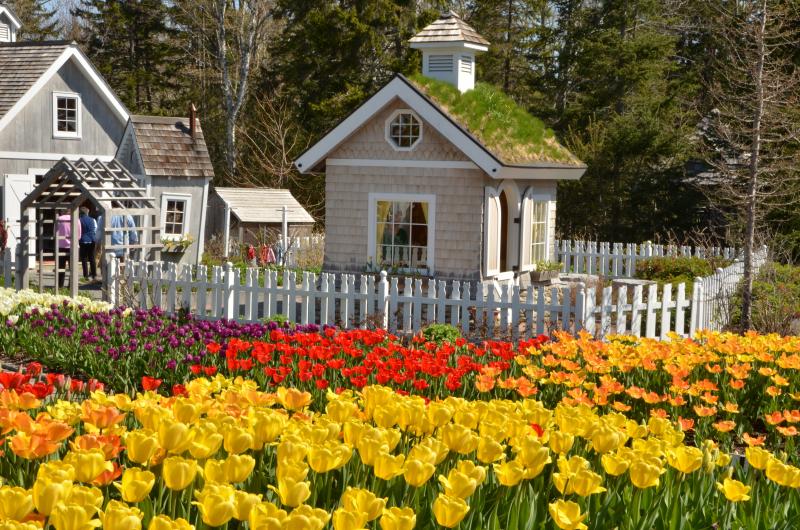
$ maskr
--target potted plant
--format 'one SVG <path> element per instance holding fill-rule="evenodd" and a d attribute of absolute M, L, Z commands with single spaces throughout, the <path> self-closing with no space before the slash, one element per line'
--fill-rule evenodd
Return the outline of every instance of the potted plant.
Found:
<path fill-rule="evenodd" d="M 162 238 L 161 242 L 162 246 L 162 258 L 164 261 L 179 262 L 182 256 L 194 240 L 192 236 L 187 234 L 174 238 Z"/>
<path fill-rule="evenodd" d="M 530 278 L 532 282 L 544 282 L 553 280 L 558 278 L 562 267 L 562 264 L 555 262 L 541 261 L 535 263 L 533 269 L 530 274 Z"/>

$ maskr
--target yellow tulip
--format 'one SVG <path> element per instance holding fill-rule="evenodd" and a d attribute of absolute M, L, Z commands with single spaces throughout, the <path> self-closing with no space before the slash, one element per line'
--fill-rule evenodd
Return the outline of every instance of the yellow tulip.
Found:
<path fill-rule="evenodd" d="M 287 517 L 283 523 L 282 530 L 322 530 L 330 519 L 330 515 L 324 510 L 311 507 L 307 505 L 301 505 L 294 509 Z"/>
<path fill-rule="evenodd" d="M 525 468 L 525 478 L 528 479 L 534 478 L 542 472 L 545 466 L 552 461 L 549 453 L 549 449 L 533 437 L 529 436 L 520 441 L 522 443 L 514 448 L 517 452 L 517 458 Z"/>
<path fill-rule="evenodd" d="M 747 447 L 745 450 L 745 455 L 747 460 L 751 467 L 760 470 L 765 470 L 768 464 L 773 457 L 773 456 L 770 452 L 759 447 Z"/>
<path fill-rule="evenodd" d="M 34 483 L 33 488 L 33 499 L 37 512 L 43 515 L 50 515 L 55 506 L 63 502 L 70 492 L 73 486 L 72 481 L 54 481 L 45 477 L 39 477 Z"/>
<path fill-rule="evenodd" d="M 555 524 L 562 530 L 586 530 L 587 526 L 581 522 L 586 518 L 586 514 L 581 514 L 579 505 L 574 502 L 560 499 L 548 505 L 549 512 Z"/>
<path fill-rule="evenodd" d="M 416 523 L 416 515 L 412 509 L 408 507 L 401 508 L 397 507 L 393 507 L 384 511 L 379 522 L 381 530 L 413 530 Z"/>
<path fill-rule="evenodd" d="M 226 472 L 225 460 L 208 459 L 205 463 L 203 475 L 205 480 L 213 482 L 223 483 L 228 482 Z"/>
<path fill-rule="evenodd" d="M 442 494 L 439 494 L 432 506 L 432 510 L 438 524 L 447 528 L 452 528 L 458 525 L 468 512 L 470 508 L 463 499 Z"/>
<path fill-rule="evenodd" d="M 101 474 L 114 469 L 112 463 L 106 461 L 105 455 L 101 449 L 89 449 L 91 450 L 69 451 L 63 459 L 64 462 L 71 465 L 75 470 L 75 476 L 76 480 L 86 483 L 90 483 Z"/>
<path fill-rule="evenodd" d="M 62 461 L 48 461 L 50 462 L 45 462 L 40 465 L 37 472 L 37 478 L 47 478 L 51 480 L 59 482 L 66 481 L 73 481 L 75 478 L 75 471 L 73 466 Z"/>
<path fill-rule="evenodd" d="M 298 481 L 291 477 L 285 477 L 278 480 L 278 484 L 277 488 L 271 485 L 268 487 L 277 493 L 282 504 L 287 506 L 294 507 L 301 505 L 304 501 L 308 499 L 310 495 L 310 482 Z"/>
<path fill-rule="evenodd" d="M 64 502 L 66 504 L 75 504 L 89 508 L 93 508 L 95 512 L 102 507 L 104 500 L 103 492 L 98 487 L 90 487 L 79 485 L 75 485 L 70 489 L 69 494 L 65 497 Z"/>
<path fill-rule="evenodd" d="M 188 447 L 188 451 L 193 458 L 201 460 L 210 458 L 217 454 L 223 442 L 223 436 L 217 432 L 216 428 L 211 422 L 204 422 L 192 427 L 191 442 Z"/>
<path fill-rule="evenodd" d="M 515 486 L 522 480 L 525 478 L 525 469 L 518 460 L 513 460 L 494 465 L 494 472 L 501 485 L 510 487 Z"/>
<path fill-rule="evenodd" d="M 278 480 L 285 478 L 291 478 L 297 482 L 305 480 L 308 474 L 309 466 L 304 461 L 300 460 L 301 461 L 296 461 L 283 463 L 279 463 L 277 467 L 276 474 Z"/>
<path fill-rule="evenodd" d="M 481 436 L 478 443 L 476 456 L 479 461 L 486 464 L 501 460 L 505 455 L 505 447 L 498 442 L 487 436 Z"/>
<path fill-rule="evenodd" d="M 445 445 L 451 450 L 463 455 L 469 454 L 477 449 L 479 439 L 476 433 L 470 429 L 462 425 L 454 423 L 450 423 L 441 428 L 441 438 Z"/>
<path fill-rule="evenodd" d="M 368 490 L 348 487 L 341 498 L 341 503 L 344 508 L 351 511 L 362 512 L 367 514 L 367 520 L 371 521 L 380 516 L 384 509 L 387 499 L 378 497 L 372 492 Z"/>
<path fill-rule="evenodd" d="M 716 486 L 719 491 L 723 492 L 727 499 L 732 502 L 738 502 L 750 500 L 750 496 L 748 494 L 751 488 L 745 485 L 739 481 L 728 478 L 725 478 L 722 484 L 716 482 Z"/>
<path fill-rule="evenodd" d="M 60 504 L 52 510 L 49 520 L 50 524 L 57 530 L 87 530 L 98 527 L 102 525 L 101 521 L 93 518 L 95 511 L 76 504 Z"/>
<path fill-rule="evenodd" d="M 627 471 L 629 466 L 629 460 L 624 456 L 617 453 L 606 453 L 601 456 L 601 463 L 606 473 L 613 476 L 619 476 Z"/>
<path fill-rule="evenodd" d="M 0 488 L 0 519 L 11 519 L 17 521 L 21 521 L 34 510 L 34 504 L 32 491 L 19 487 L 14 487 L 4 486 Z"/>
<path fill-rule="evenodd" d="M 253 506 L 249 512 L 248 521 L 251 530 L 282 530 L 283 524 L 287 517 L 287 512 L 279 508 L 274 504 L 270 502 L 262 502 Z"/>
<path fill-rule="evenodd" d="M 226 451 L 231 454 L 240 454 L 255 447 L 255 439 L 253 433 L 248 429 L 238 426 L 228 426 L 223 432 L 223 445 Z"/>
<path fill-rule="evenodd" d="M 667 452 L 667 460 L 670 466 L 683 473 L 688 474 L 700 468 L 703 463 L 703 451 L 697 447 L 685 446 L 681 445 L 671 451 Z"/>
<path fill-rule="evenodd" d="M 248 521 L 250 512 L 252 508 L 261 502 L 262 496 L 258 494 L 249 493 L 245 491 L 237 490 L 234 493 L 234 499 L 236 511 L 234 517 L 235 518 L 240 521 Z"/>
<path fill-rule="evenodd" d="M 0 520 L 0 530 L 41 530 L 41 526 L 35 523 L 31 522 L 26 522 L 24 523 L 8 519 L 6 520 Z"/>
<path fill-rule="evenodd" d="M 172 406 L 173 413 L 176 419 L 181 422 L 187 424 L 191 424 L 197 421 L 200 417 L 202 410 L 202 404 L 195 402 L 188 398 L 177 398 Z"/>
<path fill-rule="evenodd" d="M 394 456 L 387 453 L 381 453 L 376 457 L 374 465 L 374 475 L 384 480 L 389 480 L 399 475 L 403 474 L 403 468 L 405 460 L 405 455 L 400 455 Z"/>
<path fill-rule="evenodd" d="M 299 410 L 309 405 L 312 400 L 310 392 L 305 392 L 292 388 L 279 387 L 277 390 L 277 397 L 283 407 L 289 410 Z"/>
<path fill-rule="evenodd" d="M 236 512 L 236 509 L 231 489 L 230 494 L 214 492 L 202 492 L 198 495 L 199 501 L 191 503 L 198 507 L 204 524 L 214 527 L 222 526 L 232 519 Z M 205 490 L 211 484 L 207 484 Z"/>
<path fill-rule="evenodd" d="M 256 411 L 251 424 L 253 429 L 255 440 L 255 445 L 254 449 L 259 450 L 263 448 L 264 444 L 273 442 L 282 433 L 287 422 L 287 418 L 286 414 L 275 410 L 270 409 L 266 411 Z"/>
<path fill-rule="evenodd" d="M 564 455 L 568 453 L 574 444 L 574 435 L 561 431 L 554 431 L 550 433 L 549 442 L 550 449 L 554 452 L 560 455 Z"/>
<path fill-rule="evenodd" d="M 194 480 L 196 476 L 198 467 L 196 461 L 176 456 L 172 456 L 165 459 L 163 463 L 162 472 L 162 477 L 167 488 L 176 491 L 181 491 L 190 485 Z"/>
<path fill-rule="evenodd" d="M 174 520 L 164 515 L 158 515 L 152 519 L 148 527 L 148 530 L 194 530 L 194 526 L 184 519 L 180 518 Z"/>
<path fill-rule="evenodd" d="M 595 452 L 602 453 L 606 453 L 614 450 L 621 445 L 627 440 L 627 435 L 620 430 L 607 423 L 603 423 L 591 434 L 591 443 Z"/>
<path fill-rule="evenodd" d="M 406 483 L 414 487 L 419 487 L 425 484 L 431 477 L 435 470 L 435 466 L 431 463 L 419 460 L 406 459 L 403 473 Z"/>
<path fill-rule="evenodd" d="M 326 415 L 336 422 L 344 424 L 349 419 L 357 416 L 359 410 L 357 405 L 353 402 L 342 399 L 329 399 L 325 409 L 326 411 Z"/>
<path fill-rule="evenodd" d="M 664 471 L 661 466 L 652 461 L 640 458 L 635 460 L 630 464 L 629 471 L 631 482 L 638 488 L 643 489 L 658 486 L 660 476 Z"/>
<path fill-rule="evenodd" d="M 226 481 L 232 483 L 240 483 L 245 481 L 251 474 L 255 466 L 255 459 L 249 455 L 244 455 L 232 454 L 228 456 L 224 462 L 224 466 Z"/>
<path fill-rule="evenodd" d="M 125 437 L 126 453 L 130 460 L 138 464 L 147 464 L 159 448 L 157 435 L 151 431 L 143 429 L 129 432 Z"/>
<path fill-rule="evenodd" d="M 134 503 L 140 502 L 148 496 L 154 485 L 155 481 L 155 475 L 149 471 L 136 468 L 127 468 L 123 473 L 120 483 L 115 483 L 115 487 L 121 492 L 122 498 L 125 502 Z"/>
<path fill-rule="evenodd" d="M 104 528 L 118 530 L 141 530 L 142 524 L 143 513 L 135 507 L 129 506 L 121 501 L 112 500 L 107 505 L 105 511 L 101 513 L 101 518 Z"/>
<path fill-rule="evenodd" d="M 373 466 L 377 457 L 381 454 L 389 453 L 390 449 L 382 438 L 366 437 L 359 440 L 357 447 L 360 459 L 361 459 L 362 463 L 368 466 Z"/>
<path fill-rule="evenodd" d="M 800 469 L 794 467 L 790 465 L 785 464 L 776 458 L 772 457 L 769 461 L 766 467 L 766 475 L 768 479 L 784 487 L 800 487 Z"/>
<path fill-rule="evenodd" d="M 583 497 L 606 491 L 604 487 L 601 486 L 603 477 L 589 470 L 583 469 L 570 478 L 568 488 L 571 493 L 575 493 Z"/>
<path fill-rule="evenodd" d="M 179 454 L 189 449 L 192 443 L 195 432 L 187 424 L 168 418 L 164 418 L 160 423 L 158 427 L 158 442 L 168 453 Z"/>
<path fill-rule="evenodd" d="M 356 512 L 341 508 L 339 508 L 333 512 L 332 521 L 334 530 L 362 530 L 367 521 L 366 516 L 363 512 Z"/>
<path fill-rule="evenodd" d="M 343 466 L 348 462 L 352 454 L 352 449 L 345 444 L 335 443 L 326 445 L 315 444 L 310 446 L 308 452 L 308 462 L 310 467 L 317 473 L 325 473 Z"/>

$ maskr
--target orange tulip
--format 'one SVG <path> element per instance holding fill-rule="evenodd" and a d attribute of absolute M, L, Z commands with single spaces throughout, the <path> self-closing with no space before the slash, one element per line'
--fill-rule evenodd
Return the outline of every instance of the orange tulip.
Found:
<path fill-rule="evenodd" d="M 95 478 L 92 482 L 93 485 L 98 486 L 105 486 L 109 484 L 121 476 L 122 472 L 122 468 L 120 466 L 117 462 L 113 462 L 113 469 L 105 471 Z"/>
<path fill-rule="evenodd" d="M 85 401 L 82 406 L 82 416 L 83 421 L 92 425 L 99 429 L 103 430 L 113 426 L 120 422 L 125 418 L 125 414 L 121 413 L 116 407 L 101 405 L 93 405 L 90 401 Z"/>
<path fill-rule="evenodd" d="M 59 448 L 59 444 L 54 442 L 43 436 L 38 434 L 30 435 L 19 431 L 17 434 L 10 438 L 11 449 L 16 455 L 26 459 L 36 459 L 45 457 L 55 452 Z"/>
<path fill-rule="evenodd" d="M 79 450 L 102 449 L 106 459 L 110 460 L 117 457 L 122 450 L 120 437 L 116 435 L 107 435 L 85 434 L 75 438 L 71 444 L 72 450 Z"/>

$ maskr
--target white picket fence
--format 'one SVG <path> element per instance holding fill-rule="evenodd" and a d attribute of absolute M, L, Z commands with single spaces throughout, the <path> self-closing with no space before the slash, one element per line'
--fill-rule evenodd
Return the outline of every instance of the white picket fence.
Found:
<path fill-rule="evenodd" d="M 640 243 L 615 243 L 588 241 L 558 240 L 556 244 L 557 261 L 562 264 L 562 272 L 567 273 L 587 274 L 618 278 L 623 277 L 631 278 L 635 276 L 637 262 L 654 257 L 689 257 L 693 256 L 703 258 L 718 257 L 730 260 L 736 259 L 738 255 L 736 248 L 722 247 L 700 247 L 654 244 L 650 242 Z"/>
<path fill-rule="evenodd" d="M 722 329 L 728 322 L 728 306 L 743 272 L 739 262 L 706 278 L 696 278 L 690 293 L 686 284 L 591 288 L 582 283 L 547 288 L 438 281 L 431 279 L 388 277 L 384 271 L 377 275 L 323 274 L 283 272 L 253 268 L 242 271 L 228 264 L 224 267 L 184 266 L 158 262 L 129 262 L 122 269 L 115 259 L 109 265 L 109 296 L 115 305 L 158 306 L 169 312 L 188 311 L 204 319 L 224 318 L 242 321 L 256 321 L 280 314 L 299 324 L 337 325 L 344 327 L 380 326 L 399 333 L 414 333 L 426 324 L 436 322 L 453 324 L 464 332 L 515 339 L 561 330 L 575 333 L 582 330 L 599 337 L 614 333 L 665 339 L 671 332 L 688 337 L 700 329 Z M 766 260 L 765 253 L 757 261 L 758 266 Z"/>

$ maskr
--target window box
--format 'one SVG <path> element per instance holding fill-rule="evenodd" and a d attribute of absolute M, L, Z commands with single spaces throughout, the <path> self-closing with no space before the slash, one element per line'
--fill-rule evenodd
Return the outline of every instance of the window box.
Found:
<path fill-rule="evenodd" d="M 558 278 L 561 271 L 555 270 L 531 270 L 530 273 L 530 280 L 535 283 L 548 282 Z"/>

